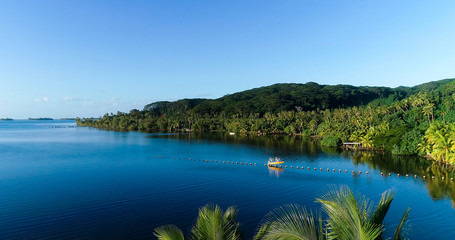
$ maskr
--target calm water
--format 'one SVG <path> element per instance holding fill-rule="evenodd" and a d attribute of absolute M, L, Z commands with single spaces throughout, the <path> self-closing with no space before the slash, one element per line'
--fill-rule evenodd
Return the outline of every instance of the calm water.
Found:
<path fill-rule="evenodd" d="M 208 136 L 153 134 L 130 132 L 113 132 L 77 127 L 70 121 L 0 121 L 0 239 L 146 239 L 153 238 L 153 228 L 165 224 L 176 224 L 187 234 L 196 217 L 198 208 L 208 203 L 216 203 L 225 208 L 234 204 L 239 210 L 238 217 L 246 239 L 250 239 L 264 215 L 269 211 L 286 203 L 295 203 L 316 209 L 321 206 L 314 201 L 331 184 L 343 184 L 377 202 L 382 192 L 388 189 L 396 189 L 396 196 L 386 219 L 386 236 L 391 236 L 407 206 L 411 208 L 412 239 L 455 239 L 455 210 L 450 199 L 454 197 L 454 184 L 449 181 L 405 178 L 404 173 L 451 178 L 444 166 L 432 165 L 418 158 L 408 158 L 369 153 L 338 152 L 331 149 L 322 149 L 310 140 L 285 137 L 274 138 L 215 135 Z M 263 166 L 269 156 L 281 156 L 289 168 L 282 171 L 273 171 Z M 257 166 L 215 163 L 215 161 L 256 162 Z M 403 174 L 398 178 L 395 173 L 392 177 L 381 176 L 380 171 Z M 362 171 L 362 175 L 353 175 L 351 170 Z M 295 166 L 306 166 L 298 171 Z M 208 163 L 197 160 L 215 160 Z"/>

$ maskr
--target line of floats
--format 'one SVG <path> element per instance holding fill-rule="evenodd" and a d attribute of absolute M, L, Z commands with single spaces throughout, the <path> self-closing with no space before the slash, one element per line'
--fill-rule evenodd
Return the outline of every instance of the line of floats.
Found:
<path fill-rule="evenodd" d="M 173 157 L 173 159 L 185 159 L 195 161 L 204 162 L 219 163 L 226 164 L 252 166 L 257 166 L 257 163 L 239 162 L 230 161 L 212 160 L 205 160 L 189 158 L 179 158 Z M 269 162 L 263 165 L 266 167 L 277 169 L 282 169 L 284 161 L 279 158 L 269 158 Z M 363 171 L 357 171 L 353 170 L 351 174 L 356 174 L 361 175 Z M 314 167 L 306 167 L 307 170 L 312 170 L 317 171 L 318 169 Z M 170 158 L 165 156 L 154 156 L 151 158 Z M 298 169 L 305 170 L 305 168 L 303 167 L 296 166 L 295 169 L 300 170 Z M 426 174 L 421 177 L 424 180 L 426 180 Z M 409 174 L 405 174 L 405 177 L 408 178 L 411 176 Z M 420 176 L 414 175 L 413 174 L 414 179 L 416 179 Z M 444 176 L 441 178 L 442 182 L 446 180 Z M 323 168 L 319 168 L 319 172 L 323 172 Z M 342 169 L 338 169 L 338 173 L 342 173 Z M 390 173 L 387 174 L 390 178 L 393 174 L 389 172 Z M 325 171 L 330 172 L 331 171 L 328 167 Z M 333 173 L 337 172 L 336 169 L 332 169 Z M 450 181 L 453 182 L 455 178 L 450 178 Z M 289 168 L 294 170 L 294 166 L 290 166 Z M 382 176 L 387 175 L 381 172 L 380 175 Z M 435 180 L 435 176 L 431 176 L 431 179 Z M 288 166 L 285 165 L 284 168 L 288 170 Z M 348 170 L 344 170 L 345 174 L 349 172 Z M 369 175 L 368 170 L 364 174 Z M 399 173 L 395 175 L 399 177 L 401 176 Z"/>

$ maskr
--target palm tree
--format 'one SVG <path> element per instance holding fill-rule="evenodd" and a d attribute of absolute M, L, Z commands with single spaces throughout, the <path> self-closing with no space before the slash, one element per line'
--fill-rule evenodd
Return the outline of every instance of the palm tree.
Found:
<path fill-rule="evenodd" d="M 328 217 L 324 225 L 321 219 L 317 220 L 312 213 L 297 205 L 287 205 L 281 208 L 274 210 L 267 215 L 256 235 L 254 239 L 259 240 L 316 239 L 314 240 L 327 239 L 352 240 L 375 240 L 382 239 L 382 234 L 385 228 L 383 221 L 388 211 L 394 196 L 394 192 L 388 191 L 384 192 L 379 203 L 375 209 L 370 201 L 364 197 L 356 197 L 348 187 L 342 187 L 338 188 L 332 187 L 316 201 L 322 203 L 322 208 Z M 401 240 L 406 233 L 405 227 L 409 212 L 409 208 L 405 212 L 394 234 L 394 240 Z"/>
<path fill-rule="evenodd" d="M 428 146 L 426 147 L 431 156 L 435 159 L 449 162 L 453 162 L 455 159 L 455 124 L 453 123 L 449 124 L 445 124 L 439 121 L 434 121 L 436 122 L 432 123 L 425 133 L 424 137 Z"/>
<path fill-rule="evenodd" d="M 182 231 L 177 227 L 173 225 L 166 225 L 164 226 L 163 226 L 156 228 L 154 234 L 158 239 L 159 240 L 184 240 L 184 237 Z"/>
<path fill-rule="evenodd" d="M 213 205 L 209 204 L 199 209 L 199 215 L 197 219 L 196 224 L 191 231 L 191 239 L 200 240 L 216 239 L 231 240 L 235 240 L 240 239 L 239 224 L 235 222 L 238 212 L 236 208 L 231 206 L 224 213 L 218 205 Z"/>
<path fill-rule="evenodd" d="M 382 233 L 384 229 L 383 221 L 388 211 L 394 196 L 394 192 L 388 191 L 384 192 L 377 207 L 373 211 L 373 205 L 368 199 L 362 196 L 356 199 L 350 188 L 341 186 L 343 187 L 330 189 L 320 198 L 316 200 L 322 204 L 322 208 L 328 215 L 327 225 L 328 239 L 341 239 L 352 240 L 356 239 L 363 240 L 372 239 L 370 240 L 382 239 Z M 402 231 L 408 216 L 409 208 L 405 212 L 395 232 L 394 239 L 402 239 L 403 232 Z"/>
<path fill-rule="evenodd" d="M 195 224 L 191 230 L 190 239 L 199 240 L 213 240 L 217 239 L 224 240 L 240 240 L 239 223 L 235 222 L 238 211 L 235 207 L 229 207 L 225 212 L 217 205 L 208 204 L 199 209 L 198 217 Z M 183 240 L 184 238 L 182 231 L 177 227 L 173 225 L 167 225 L 156 228 L 154 234 L 159 240 Z"/>
<path fill-rule="evenodd" d="M 322 219 L 316 220 L 316 218 L 312 212 L 308 212 L 305 208 L 298 205 L 286 205 L 276 209 L 267 214 L 264 220 L 254 238 L 254 240 L 278 240 L 282 239 L 291 240 L 320 240 L 325 239 L 323 229 Z"/>
<path fill-rule="evenodd" d="M 429 124 L 431 124 L 430 117 L 432 111 L 432 107 L 428 105 L 425 105 L 422 110 L 423 114 L 426 116 L 427 116 Z"/>

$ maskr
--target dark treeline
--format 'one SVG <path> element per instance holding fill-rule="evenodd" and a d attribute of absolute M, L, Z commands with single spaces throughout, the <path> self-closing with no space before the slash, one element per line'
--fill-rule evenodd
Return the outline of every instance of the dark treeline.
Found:
<path fill-rule="evenodd" d="M 259 135 L 282 134 L 322 137 L 322 145 L 335 146 L 347 141 L 361 143 L 364 149 L 382 149 L 399 155 L 424 154 L 436 160 L 455 162 L 455 83 L 454 79 L 446 79 L 409 88 L 357 87 L 343 85 L 329 86 L 319 85 L 315 83 L 299 84 L 278 84 L 237 93 L 213 100 L 199 99 L 185 99 L 174 102 L 158 102 L 146 105 L 142 111 L 134 109 L 127 113 L 107 114 L 97 119 L 76 119 L 79 126 L 89 126 L 111 130 L 150 131 L 164 131 L 168 132 L 195 131 L 203 132 L 220 131 Z"/>

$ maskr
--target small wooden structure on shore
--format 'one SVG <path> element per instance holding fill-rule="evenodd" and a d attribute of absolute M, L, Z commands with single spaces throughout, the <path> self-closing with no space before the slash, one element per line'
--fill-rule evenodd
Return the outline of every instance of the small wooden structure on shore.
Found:
<path fill-rule="evenodd" d="M 358 142 L 344 142 L 343 144 L 342 142 L 342 147 L 349 150 L 361 149 L 363 148 L 363 144 Z"/>

